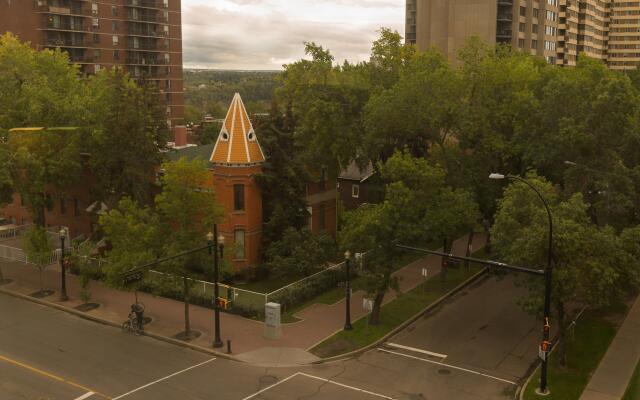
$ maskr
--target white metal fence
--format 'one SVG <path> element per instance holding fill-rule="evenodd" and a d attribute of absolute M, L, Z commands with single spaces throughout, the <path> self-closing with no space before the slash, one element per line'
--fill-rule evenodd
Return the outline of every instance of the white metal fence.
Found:
<path fill-rule="evenodd" d="M 227 302 L 227 308 L 231 311 L 248 316 L 261 316 L 264 312 L 264 306 L 266 302 L 266 294 L 243 289 L 220 283 L 219 284 L 219 297 Z M 156 289 L 162 291 L 162 287 L 176 291 L 181 290 L 183 283 L 183 277 L 164 273 L 150 269 L 146 282 Z M 213 305 L 214 299 L 215 284 L 211 282 L 187 278 L 191 288 L 190 294 L 192 298 L 196 298 L 209 305 Z"/>
<path fill-rule="evenodd" d="M 2 230 L 0 230 L 0 241 L 3 241 L 13 239 L 17 237 L 24 231 L 30 227 L 31 225 L 27 224 L 25 225 L 17 226 L 13 228 Z"/>
<path fill-rule="evenodd" d="M 9 260 L 37 265 L 40 265 L 40 263 L 28 256 L 24 250 L 18 248 L 2 245 L 0 245 L 0 258 Z M 56 263 L 60 260 L 61 253 L 61 249 L 56 249 L 51 252 L 48 259 L 44 260 L 44 265 L 50 265 Z"/>

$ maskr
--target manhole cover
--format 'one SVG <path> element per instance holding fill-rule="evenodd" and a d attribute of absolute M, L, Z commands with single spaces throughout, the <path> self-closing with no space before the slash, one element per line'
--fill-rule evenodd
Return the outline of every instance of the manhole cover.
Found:
<path fill-rule="evenodd" d="M 270 375 L 263 375 L 265 376 L 261 376 L 259 380 L 261 384 L 269 385 L 278 382 L 278 378 L 274 376 Z"/>
<path fill-rule="evenodd" d="M 449 375 L 451 374 L 451 370 L 447 369 L 439 369 L 438 372 L 440 375 Z"/>

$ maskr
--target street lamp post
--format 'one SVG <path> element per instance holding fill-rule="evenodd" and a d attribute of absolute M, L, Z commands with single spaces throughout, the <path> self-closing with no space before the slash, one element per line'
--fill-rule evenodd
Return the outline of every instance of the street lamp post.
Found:
<path fill-rule="evenodd" d="M 220 253 L 220 257 L 223 257 L 224 245 L 224 236 L 222 235 L 218 236 L 217 224 L 214 224 L 214 232 L 207 235 L 209 247 L 209 254 L 213 253 L 214 257 L 214 338 L 213 347 L 218 348 L 223 347 L 223 343 L 221 339 L 220 326 L 220 315 L 219 292 L 219 269 L 218 252 Z"/>
<path fill-rule="evenodd" d="M 61 251 L 60 261 L 61 269 L 61 288 L 60 301 L 67 301 L 68 299 L 66 288 L 66 276 L 65 253 L 65 240 L 67 232 L 65 228 L 61 228 L 59 232 Z"/>
<path fill-rule="evenodd" d="M 537 393 L 541 395 L 548 395 L 549 391 L 547 385 L 548 361 L 550 330 L 549 322 L 550 318 L 552 283 L 552 260 L 553 238 L 553 222 L 551 212 L 547 202 L 538 189 L 528 181 L 520 177 L 512 175 L 505 175 L 496 173 L 492 173 L 489 177 L 491 179 L 500 180 L 507 179 L 516 180 L 524 183 L 536 193 L 544 205 L 547 213 L 549 229 L 548 238 L 547 261 L 547 265 L 545 269 L 545 288 L 544 309 L 543 332 L 543 337 L 541 349 L 544 355 L 542 360 L 540 386 Z"/>
<path fill-rule="evenodd" d="M 350 313 L 350 300 L 351 296 L 350 279 L 350 261 L 351 253 L 347 250 L 344 255 L 345 255 L 346 278 L 345 285 L 345 301 L 346 305 L 345 314 L 345 321 L 344 330 L 352 330 L 351 318 Z"/>

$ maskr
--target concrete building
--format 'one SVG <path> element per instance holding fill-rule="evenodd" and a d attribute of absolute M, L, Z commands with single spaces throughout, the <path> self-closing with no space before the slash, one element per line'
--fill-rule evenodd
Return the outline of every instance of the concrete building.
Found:
<path fill-rule="evenodd" d="M 120 65 L 137 81 L 143 80 L 155 83 L 160 91 L 162 103 L 166 105 L 167 120 L 171 126 L 180 125 L 184 115 L 184 102 L 182 68 L 181 0 L 1 0 L 0 5 L 0 33 L 11 32 L 37 49 L 59 48 L 69 54 L 71 62 L 78 64 L 84 74 L 93 74 L 101 69 Z"/>
<path fill-rule="evenodd" d="M 613 69 L 634 69 L 640 62 L 640 1 L 584 0 L 406 0 L 406 41 L 415 44 L 421 51 L 433 47 L 443 52 L 451 61 L 455 61 L 458 51 L 470 36 L 476 36 L 491 44 L 501 43 L 543 57 L 551 64 L 569 66 L 574 66 L 580 53 L 605 61 Z"/>

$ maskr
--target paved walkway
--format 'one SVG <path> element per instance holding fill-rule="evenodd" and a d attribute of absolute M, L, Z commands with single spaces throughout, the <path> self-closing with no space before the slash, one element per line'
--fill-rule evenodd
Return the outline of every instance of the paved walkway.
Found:
<path fill-rule="evenodd" d="M 629 384 L 637 364 L 640 360 L 640 297 L 638 297 L 600 363 L 582 395 L 579 400 L 618 400 L 622 399 Z"/>
<path fill-rule="evenodd" d="M 268 340 L 263 337 L 264 323 L 221 312 L 222 337 L 224 341 L 228 339 L 232 341 L 232 350 L 236 354 L 272 347 L 287 348 L 308 349 L 341 329 L 344 324 L 344 299 L 332 305 L 314 304 L 295 315 L 302 321 L 282 325 L 282 337 L 278 340 Z M 140 292 L 137 297 L 146 305 L 146 313 L 154 319 L 146 328 L 154 333 L 166 336 L 172 336 L 184 329 L 184 303 Z M 91 287 L 92 302 L 100 303 L 101 307 L 89 313 L 97 317 L 120 323 L 126 319 L 135 295 L 107 287 L 99 282 L 92 282 Z M 39 275 L 36 267 L 22 263 L 0 260 L 6 278 L 10 278 L 15 281 L 1 288 L 28 295 L 39 290 Z M 422 268 L 428 268 L 430 280 L 440 273 L 440 256 L 427 256 L 408 265 L 395 273 L 401 278 L 400 285 L 401 293 L 410 290 L 424 281 L 421 272 Z M 191 305 L 190 312 L 191 328 L 201 332 L 202 336 L 192 341 L 193 344 L 209 347 L 213 340 L 213 314 L 211 309 Z M 79 279 L 72 275 L 67 275 L 67 290 L 70 300 L 64 303 L 59 302 L 57 292 L 45 300 L 71 307 L 81 305 Z M 60 288 L 60 274 L 57 266 L 50 266 L 43 274 L 45 288 L 56 289 Z M 354 321 L 367 313 L 362 309 L 363 290 L 353 293 L 351 305 L 351 314 Z M 464 236 L 454 242 L 453 253 L 458 254 L 465 254 L 468 237 Z M 486 239 L 485 234 L 475 234 L 472 248 L 477 251 L 484 246 Z M 397 296 L 392 292 L 385 296 L 385 304 Z"/>

